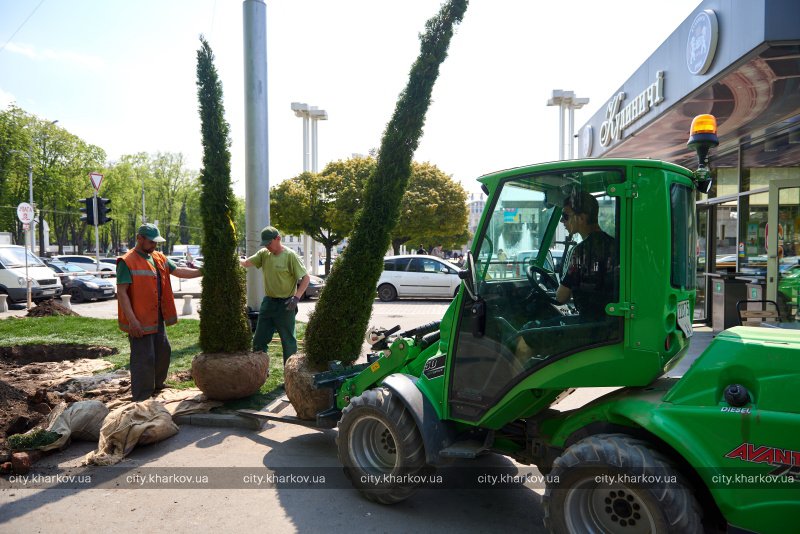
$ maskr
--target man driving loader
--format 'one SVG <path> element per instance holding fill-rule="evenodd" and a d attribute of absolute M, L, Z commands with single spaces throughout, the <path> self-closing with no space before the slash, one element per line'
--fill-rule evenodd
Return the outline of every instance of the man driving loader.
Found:
<path fill-rule="evenodd" d="M 569 195 L 564 201 L 561 219 L 569 235 L 568 241 L 576 234 L 580 235 L 581 241 L 572 252 L 566 272 L 556 291 L 555 298 L 558 304 L 566 304 L 571 298 L 579 314 L 568 318 L 568 322 L 591 323 L 601 322 L 608 317 L 605 310 L 606 304 L 616 301 L 619 259 L 615 239 L 602 230 L 598 222 L 599 204 L 594 196 L 583 190 Z M 518 357 L 526 358 L 532 355 L 533 351 L 524 335 L 519 337 L 516 352 Z M 562 324 L 566 318 L 557 318 Z M 525 325 L 524 330 L 532 325 Z"/>

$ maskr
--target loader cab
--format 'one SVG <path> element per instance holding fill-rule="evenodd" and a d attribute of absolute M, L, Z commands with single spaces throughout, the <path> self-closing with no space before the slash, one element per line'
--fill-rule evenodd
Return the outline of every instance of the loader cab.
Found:
<path fill-rule="evenodd" d="M 685 345 L 683 337 L 678 340 L 675 313 L 667 308 L 694 297 L 685 273 L 686 253 L 677 259 L 671 243 L 678 243 L 678 250 L 688 251 L 694 242 L 694 227 L 685 223 L 694 217 L 693 189 L 689 171 L 658 162 L 651 168 L 635 165 L 642 160 L 564 162 L 508 171 L 483 178 L 490 196 L 471 252 L 450 365 L 448 404 L 451 418 L 479 422 L 514 388 L 530 384 L 540 392 L 562 390 L 583 385 L 643 385 L 659 376 Z M 634 299 L 652 300 L 652 317 L 640 319 L 635 329 L 646 345 L 624 342 L 633 329 L 629 322 Z M 679 209 L 671 208 L 672 184 L 682 180 L 686 195 L 677 194 Z M 526 258 L 520 266 L 496 256 L 501 248 L 509 258 Z M 639 247 L 637 261 L 630 260 L 633 239 Z M 677 225 L 669 225 L 671 213 L 680 220 Z M 685 171 L 684 178 L 664 165 Z M 636 191 L 641 184 L 649 187 L 649 191 Z"/>

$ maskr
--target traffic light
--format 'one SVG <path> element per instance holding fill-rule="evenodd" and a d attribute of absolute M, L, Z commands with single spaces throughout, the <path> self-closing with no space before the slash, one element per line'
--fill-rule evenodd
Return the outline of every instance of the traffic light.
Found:
<path fill-rule="evenodd" d="M 111 202 L 111 199 L 99 197 L 97 198 L 98 206 L 97 204 L 98 222 L 97 220 L 98 225 L 102 225 L 111 221 L 114 220 L 107 215 L 112 210 L 109 206 Z"/>
<path fill-rule="evenodd" d="M 82 214 L 80 218 L 80 221 L 92 226 L 96 225 L 95 224 L 94 215 L 94 197 L 86 197 L 88 198 L 78 200 L 84 206 L 79 208 L 79 210 Z"/>

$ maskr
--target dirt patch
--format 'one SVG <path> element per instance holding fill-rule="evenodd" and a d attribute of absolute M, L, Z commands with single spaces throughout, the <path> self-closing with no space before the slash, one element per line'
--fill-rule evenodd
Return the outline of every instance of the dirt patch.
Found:
<path fill-rule="evenodd" d="M 64 315 L 73 316 L 78 316 L 80 315 L 62 304 L 52 299 L 42 301 L 28 311 L 27 317 L 40 317 Z"/>
<path fill-rule="evenodd" d="M 111 347 L 75 344 L 53 344 L 49 345 L 25 345 L 0 347 L 0 359 L 10 360 L 22 364 L 34 362 L 53 362 L 82 359 L 95 359 L 117 354 L 119 350 Z"/>
<path fill-rule="evenodd" d="M 96 399 L 106 403 L 118 399 L 129 392 L 129 374 L 123 370 L 102 374 L 95 374 L 113 366 L 99 357 L 118 352 L 111 347 L 96 347 L 81 345 L 29 345 L 14 347 L 0 347 L 0 464 L 6 459 L 9 453 L 6 443 L 7 436 L 24 432 L 35 427 L 60 402 L 70 403 L 87 399 Z"/>
<path fill-rule="evenodd" d="M 167 379 L 176 382 L 187 382 L 192 380 L 191 370 L 185 370 L 181 371 L 171 374 Z"/>

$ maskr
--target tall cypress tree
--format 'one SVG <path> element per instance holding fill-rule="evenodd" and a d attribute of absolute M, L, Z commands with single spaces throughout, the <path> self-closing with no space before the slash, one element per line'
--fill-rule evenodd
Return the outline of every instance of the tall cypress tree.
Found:
<path fill-rule="evenodd" d="M 408 84 L 400 95 L 394 113 L 383 134 L 376 169 L 367 182 L 362 209 L 347 247 L 335 264 L 326 281 L 326 286 L 311 316 L 306 333 L 305 343 L 309 365 L 322 369 L 328 360 L 339 360 L 349 364 L 359 356 L 363 338 L 367 328 L 376 291 L 376 285 L 383 268 L 383 257 L 389 247 L 391 231 L 398 221 L 400 204 L 411 172 L 411 162 L 421 136 L 426 113 L 430 104 L 432 90 L 447 52 L 454 28 L 462 20 L 469 0 L 450 0 L 443 5 L 438 14 L 426 23 L 426 32 L 420 36 L 421 44 L 420 53 L 410 71 Z"/>
<path fill-rule="evenodd" d="M 213 53 L 207 41 L 201 36 L 201 46 L 197 54 L 197 82 L 203 146 L 203 168 L 200 175 L 201 187 L 200 204 L 203 226 L 204 275 L 202 287 L 202 301 L 205 305 L 201 308 L 200 343 L 201 350 L 206 353 L 230 353 L 247 351 L 250 346 L 249 322 L 245 310 L 245 293 L 244 276 L 236 256 L 235 199 L 231 186 L 229 126 L 224 117 L 222 86 L 213 62 Z"/>

